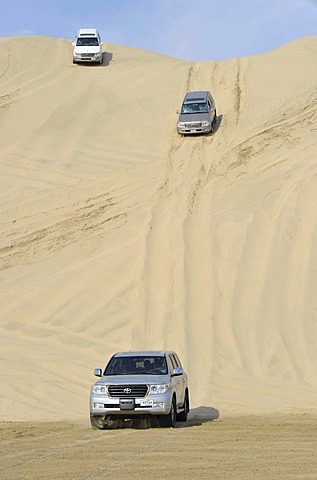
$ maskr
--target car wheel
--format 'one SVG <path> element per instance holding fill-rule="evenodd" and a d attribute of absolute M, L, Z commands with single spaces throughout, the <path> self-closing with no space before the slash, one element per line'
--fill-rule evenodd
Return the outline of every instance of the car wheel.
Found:
<path fill-rule="evenodd" d="M 215 129 L 217 122 L 217 114 L 215 109 L 215 113 L 214 118 L 212 124 L 213 130 Z"/>
<path fill-rule="evenodd" d="M 90 420 L 91 426 L 93 429 L 97 429 L 102 430 L 106 429 L 107 425 L 107 424 L 104 419 L 104 417 L 98 416 L 90 415 Z"/>
<path fill-rule="evenodd" d="M 176 406 L 175 397 L 172 402 L 171 408 L 169 413 L 166 415 L 161 415 L 159 418 L 160 426 L 163 427 L 170 427 L 174 428 L 175 427 L 176 419 Z"/>
<path fill-rule="evenodd" d="M 185 396 L 183 407 L 183 410 L 178 414 L 177 415 L 177 421 L 184 422 L 186 422 L 188 417 L 189 409 L 189 396 L 188 391 L 186 391 Z"/>
<path fill-rule="evenodd" d="M 91 415 L 90 418 L 91 425 L 93 429 L 105 430 L 106 429 L 115 429 L 119 426 L 120 422 L 120 418 L 111 418 L 111 416 L 108 416 L 104 417 L 96 415 L 97 416 Z"/>

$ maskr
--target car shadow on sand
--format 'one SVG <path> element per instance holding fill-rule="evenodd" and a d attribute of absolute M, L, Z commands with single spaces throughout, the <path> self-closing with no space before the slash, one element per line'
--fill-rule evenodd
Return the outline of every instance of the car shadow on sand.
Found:
<path fill-rule="evenodd" d="M 190 410 L 187 422 L 176 422 L 175 428 L 188 428 L 202 425 L 204 423 L 210 422 L 219 418 L 220 414 L 218 410 L 212 407 L 201 406 Z M 161 427 L 157 418 L 153 417 L 153 419 L 149 418 L 121 419 L 115 419 L 108 424 L 108 429 L 138 429 L 161 428 Z"/>
<path fill-rule="evenodd" d="M 102 66 L 109 66 L 113 58 L 113 54 L 109 52 L 103 52 L 103 61 L 101 65 Z"/>
<path fill-rule="evenodd" d="M 201 406 L 190 410 L 188 417 L 187 423 L 180 422 L 176 423 L 176 428 L 187 428 L 195 426 L 199 426 L 205 423 L 210 422 L 219 418 L 220 414 L 219 410 L 213 407 Z"/>
<path fill-rule="evenodd" d="M 214 131 L 207 135 L 209 136 L 209 135 L 211 136 L 215 134 L 218 130 L 219 129 L 222 122 L 223 116 L 222 114 L 218 115 L 217 115 L 214 126 L 213 130 Z"/>

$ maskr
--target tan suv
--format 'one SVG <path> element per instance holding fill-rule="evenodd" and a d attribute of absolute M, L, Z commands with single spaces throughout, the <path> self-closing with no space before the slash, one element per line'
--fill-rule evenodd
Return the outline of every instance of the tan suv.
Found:
<path fill-rule="evenodd" d="M 191 134 L 210 133 L 214 131 L 217 119 L 216 109 L 214 99 L 209 91 L 193 91 L 186 94 L 180 111 L 176 111 L 179 115 L 177 126 L 177 133 L 184 135 Z"/>
<path fill-rule="evenodd" d="M 177 421 L 186 422 L 189 410 L 189 392 L 187 376 L 176 353 L 172 351 L 130 351 L 113 354 L 104 370 L 95 368 L 94 374 L 101 378 L 91 387 L 90 400 L 90 420 L 93 428 L 106 429 L 113 419 L 131 419 L 148 417 L 157 419 L 162 427 L 174 427 Z"/>

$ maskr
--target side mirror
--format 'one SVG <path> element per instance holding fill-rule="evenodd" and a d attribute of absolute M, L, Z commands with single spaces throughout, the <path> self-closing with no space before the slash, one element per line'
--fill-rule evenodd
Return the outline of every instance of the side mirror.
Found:
<path fill-rule="evenodd" d="M 95 368 L 94 371 L 94 375 L 98 377 L 102 377 L 102 369 L 98 368 Z"/>
<path fill-rule="evenodd" d="M 180 114 L 180 110 L 176 110 L 176 114 Z"/>
<path fill-rule="evenodd" d="M 100 43 L 100 46 L 104 45 L 103 44 L 102 40 Z"/>
<path fill-rule="evenodd" d="M 75 42 L 72 42 L 72 46 L 75 46 Z"/>
<path fill-rule="evenodd" d="M 184 372 L 182 367 L 177 367 L 173 369 L 172 376 L 178 376 L 183 374 Z"/>

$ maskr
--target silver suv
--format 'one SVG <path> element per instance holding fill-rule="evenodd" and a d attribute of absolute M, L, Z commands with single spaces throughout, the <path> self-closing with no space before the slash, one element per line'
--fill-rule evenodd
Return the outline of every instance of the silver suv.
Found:
<path fill-rule="evenodd" d="M 177 132 L 182 135 L 191 134 L 210 133 L 214 131 L 217 119 L 216 109 L 214 100 L 209 91 L 193 91 L 186 94 L 180 111 L 176 111 L 179 115 L 177 126 Z"/>
<path fill-rule="evenodd" d="M 92 386 L 90 396 L 90 420 L 93 428 L 104 429 L 111 425 L 111 421 L 115 419 L 155 418 L 162 427 L 174 427 L 176 421 L 186 422 L 189 410 L 189 393 L 187 376 L 176 353 L 172 351 L 130 351 L 113 354 L 102 373 L 102 369 L 95 369 L 94 374 L 101 378 Z"/>

